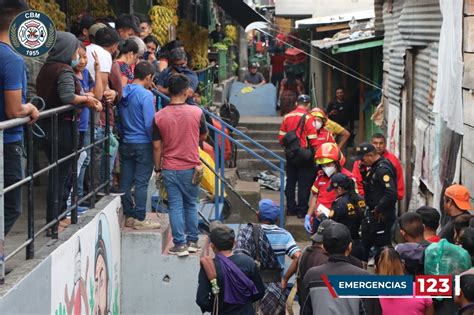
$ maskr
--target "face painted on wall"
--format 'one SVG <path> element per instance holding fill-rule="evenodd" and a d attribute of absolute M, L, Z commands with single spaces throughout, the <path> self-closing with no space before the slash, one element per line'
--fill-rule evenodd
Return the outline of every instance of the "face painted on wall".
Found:
<path fill-rule="evenodd" d="M 94 311 L 93 313 L 97 315 L 104 315 L 108 313 L 108 286 L 107 265 L 104 256 L 101 254 L 99 254 L 96 259 L 95 278 L 95 284 L 94 301 L 95 299 Z"/>

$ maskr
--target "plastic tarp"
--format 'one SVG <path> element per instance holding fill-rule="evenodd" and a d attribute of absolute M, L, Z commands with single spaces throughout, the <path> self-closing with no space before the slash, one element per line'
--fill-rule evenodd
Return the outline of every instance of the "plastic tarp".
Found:
<path fill-rule="evenodd" d="M 276 103 L 277 99 L 275 86 L 272 84 L 266 84 L 255 88 L 244 83 L 240 82 L 234 82 L 231 88 L 229 102 L 236 106 L 241 116 L 276 116 Z"/>
<path fill-rule="evenodd" d="M 435 94 L 433 111 L 437 114 L 435 120 L 435 151 L 433 155 L 433 162 L 432 167 L 434 182 L 434 197 L 433 204 L 442 207 L 440 200 L 443 192 L 446 187 L 452 183 L 455 178 L 459 150 L 462 138 L 463 130 L 462 80 L 463 69 L 462 54 L 462 42 L 463 0 L 440 0 L 440 8 L 443 18 L 441 29 L 439 44 L 437 84 Z"/>

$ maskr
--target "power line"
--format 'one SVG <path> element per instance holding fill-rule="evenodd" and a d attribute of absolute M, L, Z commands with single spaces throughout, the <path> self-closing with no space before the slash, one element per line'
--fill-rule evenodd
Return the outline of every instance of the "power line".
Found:
<path fill-rule="evenodd" d="M 365 84 L 381 91 L 383 91 L 382 87 L 376 84 L 355 75 L 336 66 L 335 65 L 318 58 L 307 52 L 298 48 L 284 40 L 278 39 L 278 40 L 283 42 L 287 45 L 291 47 L 299 50 L 304 54 L 313 59 L 318 61 L 323 64 L 331 68 L 347 75 L 361 82 L 365 83 Z M 277 37 L 259 28 L 257 28 L 257 30 L 264 34 L 265 34 L 273 38 Z"/>
<path fill-rule="evenodd" d="M 322 49 L 318 47 L 314 47 L 318 49 L 318 52 L 332 61 L 338 64 L 357 75 L 358 75 L 365 80 L 372 83 L 373 84 L 379 86 L 376 82 L 369 78 L 365 76 L 356 70 L 355 70 L 329 55 L 325 53 L 324 53 L 323 49 Z M 285 35 L 298 41 L 310 47 L 310 48 L 313 47 L 311 43 L 290 34 L 291 33 L 286 33 L 276 28 L 268 27 L 271 29 Z"/>

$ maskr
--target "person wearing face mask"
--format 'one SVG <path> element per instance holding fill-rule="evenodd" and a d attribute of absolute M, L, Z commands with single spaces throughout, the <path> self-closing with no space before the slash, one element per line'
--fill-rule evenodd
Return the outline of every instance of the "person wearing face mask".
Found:
<path fill-rule="evenodd" d="M 316 119 L 315 126 L 318 130 L 324 127 L 324 129 L 330 133 L 334 138 L 337 142 L 339 149 L 343 149 L 345 145 L 348 141 L 351 135 L 349 131 L 336 122 L 329 119 L 323 109 L 317 107 L 312 109 L 310 113 Z"/>
<path fill-rule="evenodd" d="M 397 185 L 396 173 L 391 163 L 378 153 L 374 145 L 370 143 L 362 143 L 356 147 L 356 152 L 357 158 L 361 160 L 360 169 L 362 177 L 365 194 L 365 198 L 367 205 L 367 210 L 364 220 L 362 232 L 362 239 L 364 246 L 366 258 L 364 260 L 368 261 L 369 255 L 373 246 L 376 251 L 380 248 L 387 245 L 391 245 L 392 235 L 392 227 L 396 219 Z"/>
<path fill-rule="evenodd" d="M 188 78 L 189 82 L 188 97 L 186 103 L 190 105 L 195 105 L 195 103 L 192 96 L 198 87 L 199 81 L 196 73 L 187 67 L 187 60 L 186 52 L 180 48 L 176 48 L 170 51 L 170 65 L 165 70 L 161 72 L 156 81 L 158 91 L 166 95 L 170 95 L 169 90 L 169 86 L 168 81 L 171 76 L 175 74 L 183 74 Z M 162 104 L 163 108 L 166 104 Z"/>
<path fill-rule="evenodd" d="M 327 123 L 327 118 L 323 110 L 317 108 L 311 109 L 310 115 L 313 125 L 316 130 L 316 137 L 313 141 L 318 148 L 324 143 L 336 143 L 330 131 L 326 129 Z"/>
<path fill-rule="evenodd" d="M 122 85 L 124 86 L 133 82 L 134 78 L 133 68 L 131 66 L 136 64 L 137 60 L 138 49 L 138 45 L 131 39 L 127 39 L 119 43 L 118 50 L 119 53 L 116 62 L 119 64 L 121 73 Z"/>
<path fill-rule="evenodd" d="M 320 168 L 316 174 L 316 178 L 311 189 L 312 195 L 309 202 L 309 208 L 305 218 L 304 226 L 308 233 L 312 233 L 312 231 L 316 231 L 320 221 L 320 215 L 326 211 L 326 217 L 328 213 L 337 197 L 335 191 L 328 191 L 330 184 L 330 180 L 333 175 L 337 173 L 342 173 L 353 179 L 352 173 L 351 173 L 340 164 L 343 159 L 343 156 L 335 143 L 325 143 L 320 146 L 315 155 L 315 162 Z"/>
<path fill-rule="evenodd" d="M 307 114 L 311 104 L 311 98 L 307 95 L 303 94 L 297 97 L 296 105 L 296 109 L 284 116 L 280 129 L 278 139 L 281 145 L 284 147 L 287 164 L 286 168 L 287 178 L 285 189 L 285 194 L 287 202 L 287 215 L 296 215 L 300 218 L 304 218 L 307 211 L 311 185 L 315 178 L 316 169 L 313 160 L 314 153 L 322 143 L 318 138 L 317 130 L 315 128 L 311 116 Z M 298 184 L 298 190 L 297 203 L 295 194 L 296 186 Z M 333 141 L 329 134 L 328 141 Z"/>
<path fill-rule="evenodd" d="M 56 108 L 64 105 L 71 104 L 78 106 L 82 105 L 96 111 L 101 111 L 102 107 L 100 101 L 89 95 L 82 95 L 80 83 L 75 77 L 73 68 L 79 64 L 80 58 L 78 53 L 79 47 L 79 42 L 73 34 L 68 32 L 57 32 L 57 38 L 55 43 L 49 54 L 46 62 L 42 67 L 37 77 L 36 82 L 37 95 L 43 98 L 46 104 L 46 109 Z M 72 172 L 72 159 L 65 161 L 58 166 L 58 178 L 59 182 L 57 191 L 53 191 L 53 172 L 49 173 L 49 182 L 47 196 L 47 214 L 46 219 L 48 223 L 53 220 L 53 210 L 56 205 L 54 204 L 55 196 L 59 202 L 59 209 L 56 209 L 58 214 L 66 209 L 66 204 L 69 193 L 68 185 Z M 73 121 L 79 118 L 72 110 L 59 115 L 58 124 L 58 158 L 62 158 L 74 152 L 73 137 L 79 137 L 74 132 Z M 55 162 L 52 153 L 52 147 L 53 143 L 49 140 L 53 138 L 51 131 L 52 120 L 47 119 L 39 122 L 46 135 L 42 144 L 50 164 Z M 57 224 L 51 231 L 53 234 L 57 234 Z"/>

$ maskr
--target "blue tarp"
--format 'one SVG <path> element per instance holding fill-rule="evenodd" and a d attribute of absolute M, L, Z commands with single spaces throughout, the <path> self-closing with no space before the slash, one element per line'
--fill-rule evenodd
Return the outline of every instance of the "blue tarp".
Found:
<path fill-rule="evenodd" d="M 241 82 L 234 82 L 230 91 L 229 102 L 236 106 L 241 116 L 276 116 L 276 103 L 277 99 L 275 86 L 272 84 L 267 84 L 254 88 Z"/>

